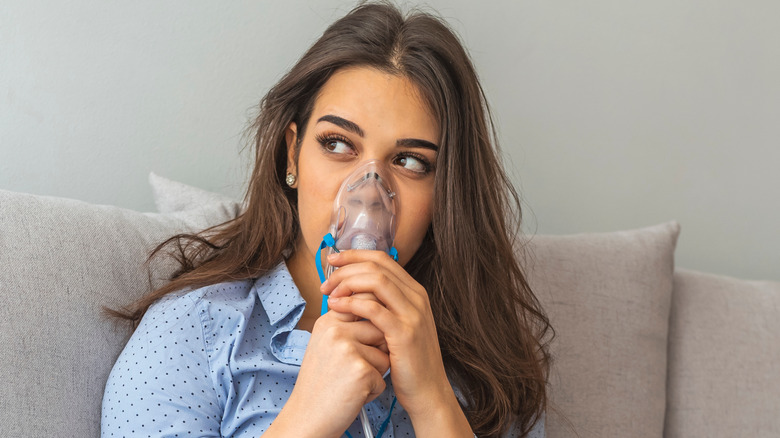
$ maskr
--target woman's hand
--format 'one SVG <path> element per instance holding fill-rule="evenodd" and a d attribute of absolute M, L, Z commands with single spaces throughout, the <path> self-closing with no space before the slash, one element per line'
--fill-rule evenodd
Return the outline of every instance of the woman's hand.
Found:
<path fill-rule="evenodd" d="M 383 333 L 369 321 L 355 321 L 354 315 L 330 311 L 316 320 L 294 389 L 287 403 L 268 431 L 268 436 L 308 436 L 312 428 L 316 437 L 340 437 L 356 419 L 362 406 L 380 395 L 386 387 L 383 376 L 390 364 Z"/>
<path fill-rule="evenodd" d="M 331 309 L 342 314 L 351 314 L 369 321 L 383 333 L 389 355 L 389 361 L 394 390 L 399 401 L 409 414 L 413 422 L 418 418 L 437 413 L 445 404 L 450 408 L 455 398 L 445 372 L 427 291 L 387 254 L 380 251 L 348 250 L 328 256 L 328 262 L 338 268 L 321 287 L 321 292 L 329 296 L 328 304 Z M 363 299 L 367 294 L 373 299 Z"/>

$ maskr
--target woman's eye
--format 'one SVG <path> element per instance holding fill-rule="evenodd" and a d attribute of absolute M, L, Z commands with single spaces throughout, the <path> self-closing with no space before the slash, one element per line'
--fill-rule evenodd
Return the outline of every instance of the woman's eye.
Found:
<path fill-rule="evenodd" d="M 350 147 L 343 142 L 338 140 L 331 140 L 325 143 L 325 148 L 331 152 L 336 153 L 346 153 L 350 151 Z"/>
<path fill-rule="evenodd" d="M 421 158 L 409 155 L 404 155 L 396 158 L 395 163 L 400 166 L 415 173 L 426 174 L 430 171 L 430 165 L 426 161 Z"/>
<path fill-rule="evenodd" d="M 322 137 L 318 136 L 317 139 L 320 143 L 324 149 L 331 153 L 338 154 L 348 154 L 352 153 L 353 149 L 351 145 L 344 139 L 336 137 L 328 136 L 330 137 Z"/>

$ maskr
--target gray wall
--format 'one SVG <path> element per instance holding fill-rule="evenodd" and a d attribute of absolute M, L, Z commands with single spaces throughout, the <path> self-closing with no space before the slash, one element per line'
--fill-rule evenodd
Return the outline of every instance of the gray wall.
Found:
<path fill-rule="evenodd" d="M 676 259 L 679 266 L 747 278 L 780 280 L 780 146 L 780 1 L 699 0 L 621 1 L 511 1 L 435 0 L 427 3 L 446 17 L 464 39 L 474 59 L 493 108 L 508 166 L 525 199 L 527 231 L 553 234 L 628 229 L 676 218 L 683 226 Z M 354 2 L 338 0 L 316 1 L 51 1 L 5 0 L 0 7 L 0 189 L 76 198 L 142 210 L 154 209 L 146 179 L 149 172 L 238 197 L 247 171 L 247 154 L 240 154 L 240 136 L 254 105 L 271 85 L 291 66 L 328 24 L 348 10 Z"/>

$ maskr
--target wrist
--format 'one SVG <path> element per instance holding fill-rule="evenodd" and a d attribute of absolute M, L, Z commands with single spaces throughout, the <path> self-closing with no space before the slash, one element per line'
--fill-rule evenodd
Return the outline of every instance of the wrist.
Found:
<path fill-rule="evenodd" d="M 264 438 L 288 437 L 293 436 L 297 438 L 339 438 L 341 434 L 324 434 L 322 427 L 312 427 L 312 422 L 308 421 L 300 421 L 300 419 L 307 417 L 305 410 L 299 410 L 293 393 L 290 398 L 279 413 L 270 426 L 262 436 Z"/>
<path fill-rule="evenodd" d="M 451 386 L 446 387 L 427 398 L 428 402 L 423 410 L 408 413 L 417 437 L 436 437 L 443 436 L 472 438 L 474 435 Z"/>

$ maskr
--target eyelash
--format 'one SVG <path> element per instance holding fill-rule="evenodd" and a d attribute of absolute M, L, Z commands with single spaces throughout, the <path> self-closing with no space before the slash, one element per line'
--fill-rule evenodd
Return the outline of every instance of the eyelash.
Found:
<path fill-rule="evenodd" d="M 354 150 L 354 147 L 350 141 L 345 137 L 339 134 L 334 134 L 316 134 L 315 138 L 320 144 L 323 149 L 327 153 L 333 153 L 325 148 L 327 142 L 335 141 L 339 141 L 344 143 Z M 404 152 L 397 155 L 394 159 L 410 157 L 419 161 L 423 166 L 424 170 L 421 172 L 410 171 L 422 175 L 427 175 L 433 170 L 433 166 L 426 157 L 420 154 L 411 152 Z"/>

